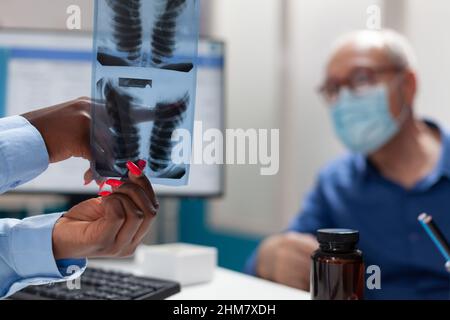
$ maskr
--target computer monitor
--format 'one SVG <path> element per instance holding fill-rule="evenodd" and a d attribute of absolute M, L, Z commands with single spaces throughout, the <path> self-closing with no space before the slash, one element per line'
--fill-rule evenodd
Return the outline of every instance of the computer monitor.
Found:
<path fill-rule="evenodd" d="M 31 110 L 61 103 L 78 97 L 91 96 L 92 35 L 88 33 L 72 32 L 40 31 L 0 29 L 0 116 L 6 116 L 22 114 Z M 202 121 L 203 129 L 213 128 L 224 129 L 224 46 L 222 42 L 201 39 L 199 45 L 196 110 L 196 121 Z M 86 160 L 72 158 L 64 162 L 50 165 L 47 171 L 34 180 L 18 188 L 17 192 L 46 193 L 55 193 L 73 195 L 88 195 L 97 193 L 98 189 L 94 182 L 91 186 L 83 186 L 83 175 L 89 165 Z M 159 196 L 184 196 L 201 197 L 220 196 L 223 191 L 223 165 L 191 164 L 189 182 L 187 186 L 175 187 L 157 185 L 153 186 Z"/>

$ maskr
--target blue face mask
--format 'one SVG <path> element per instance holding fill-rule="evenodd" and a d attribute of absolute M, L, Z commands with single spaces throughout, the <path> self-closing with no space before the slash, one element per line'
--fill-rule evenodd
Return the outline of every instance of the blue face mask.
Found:
<path fill-rule="evenodd" d="M 386 85 L 379 85 L 373 87 L 367 92 L 361 95 L 355 95 L 345 88 L 341 92 L 336 103 L 332 107 L 332 117 L 336 133 L 345 146 L 351 151 L 367 155 L 377 150 L 387 143 L 400 130 L 400 124 L 394 119 L 389 110 L 388 91 Z M 400 117 L 403 118 L 404 111 Z"/>

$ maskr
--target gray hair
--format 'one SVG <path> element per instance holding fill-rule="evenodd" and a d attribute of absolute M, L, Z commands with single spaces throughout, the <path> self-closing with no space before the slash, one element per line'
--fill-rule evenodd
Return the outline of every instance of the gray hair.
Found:
<path fill-rule="evenodd" d="M 417 66 L 417 59 L 414 51 L 410 43 L 406 38 L 406 37 L 395 31 L 388 29 L 384 29 L 382 30 L 361 30 L 355 31 L 342 35 L 337 39 L 332 47 L 332 54 L 347 44 L 353 44 L 363 49 L 378 48 L 384 50 L 390 61 L 392 66 L 406 68 L 413 70 L 416 70 Z"/>

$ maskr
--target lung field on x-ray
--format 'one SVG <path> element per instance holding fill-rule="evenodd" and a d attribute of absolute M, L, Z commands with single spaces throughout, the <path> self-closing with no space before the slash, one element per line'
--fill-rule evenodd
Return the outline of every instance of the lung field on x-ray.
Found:
<path fill-rule="evenodd" d="M 131 110 L 133 102 L 133 97 L 117 87 L 114 86 L 112 82 L 108 81 L 103 88 L 104 92 L 106 110 L 108 115 L 112 121 L 112 127 L 110 131 L 113 136 L 114 145 L 113 146 L 114 158 L 115 158 L 113 170 L 122 172 L 126 172 L 126 165 L 127 161 L 139 161 L 140 138 L 137 126 L 131 115 L 132 114 Z"/>
<path fill-rule="evenodd" d="M 158 18 L 154 24 L 152 34 L 151 45 L 152 59 L 151 61 L 153 66 L 168 67 L 163 65 L 168 58 L 172 58 L 176 44 L 177 18 L 179 17 L 186 5 L 186 0 L 172 0 L 166 2 L 166 6 L 163 13 Z"/>
<path fill-rule="evenodd" d="M 171 163 L 171 156 L 173 144 L 171 137 L 174 132 L 183 121 L 189 102 L 189 95 L 186 94 L 182 99 L 174 102 L 161 102 L 156 105 L 155 112 L 155 120 L 152 131 L 150 141 L 150 151 L 149 164 L 151 169 L 156 172 L 164 171 L 170 169 Z M 184 175 L 185 171 L 182 167 L 172 168 L 171 176 L 174 178 L 180 178 Z"/>
<path fill-rule="evenodd" d="M 134 0 L 120 1 L 107 0 L 113 11 L 112 23 L 114 30 L 113 34 L 117 50 L 127 54 L 127 58 L 132 61 L 136 60 L 141 56 L 142 42 L 142 33 L 141 8 L 140 0 Z"/>

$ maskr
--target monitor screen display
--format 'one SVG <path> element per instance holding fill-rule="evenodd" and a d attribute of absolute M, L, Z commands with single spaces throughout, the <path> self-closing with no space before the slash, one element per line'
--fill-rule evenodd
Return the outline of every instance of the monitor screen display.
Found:
<path fill-rule="evenodd" d="M 32 110 L 57 104 L 84 96 L 91 96 L 92 58 L 92 38 L 90 34 L 70 32 L 45 32 L 14 30 L 0 30 L 0 116 L 18 115 Z M 195 107 L 195 121 L 202 131 L 212 128 L 224 130 L 224 45 L 220 42 L 202 39 L 199 44 L 196 106 Z M 46 172 L 34 180 L 18 188 L 18 192 L 74 194 L 94 194 L 99 190 L 95 184 L 83 186 L 83 175 L 90 165 L 86 160 L 73 158 L 61 163 L 51 164 Z M 189 181 L 187 186 L 177 187 L 154 185 L 156 192 L 162 196 L 217 196 L 223 193 L 223 165 L 217 164 L 192 163 Z M 192 155 L 196 153 L 196 149 L 203 147 L 200 139 L 194 139 Z"/>

